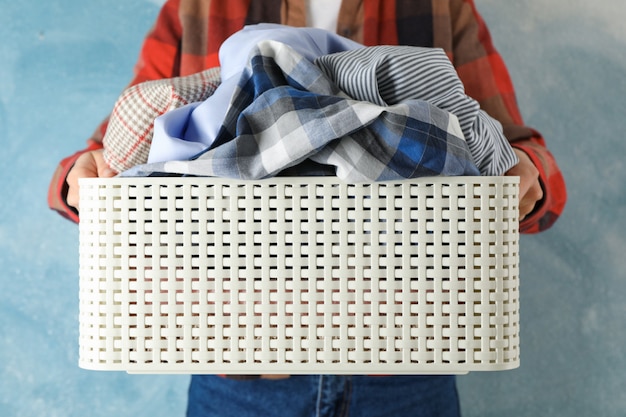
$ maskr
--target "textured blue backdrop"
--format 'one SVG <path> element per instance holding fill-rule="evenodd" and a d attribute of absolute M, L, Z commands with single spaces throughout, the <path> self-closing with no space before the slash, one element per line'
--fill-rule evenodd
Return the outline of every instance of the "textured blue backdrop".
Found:
<path fill-rule="evenodd" d="M 544 133 L 565 174 L 569 187 L 569 204 L 563 217 L 553 229 L 543 235 L 522 237 L 522 365 L 519 370 L 484 374 L 474 373 L 458 378 L 466 417 L 511 416 L 626 416 L 626 323 L 626 243 L 625 140 L 626 110 L 626 30 L 623 25 L 626 3 L 616 0 L 581 1 L 561 0 L 522 0 L 515 2 L 477 0 L 512 74 L 526 121 Z M 77 228 L 48 210 L 45 199 L 49 177 L 59 160 L 82 146 L 86 137 L 108 111 L 129 77 L 140 43 L 158 11 L 160 0 L 92 0 L 0 1 L 0 171 L 0 391 L 0 416 L 176 416 L 184 414 L 187 376 L 134 376 L 78 370 L 77 364 Z"/>

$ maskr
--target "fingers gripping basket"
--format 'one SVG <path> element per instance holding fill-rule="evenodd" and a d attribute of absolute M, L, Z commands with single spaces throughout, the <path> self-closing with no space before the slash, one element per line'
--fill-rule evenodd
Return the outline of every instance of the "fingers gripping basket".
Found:
<path fill-rule="evenodd" d="M 245 182 L 211 178 L 126 178 L 81 180 L 80 262 L 80 366 L 87 369 L 156 372 L 236 374 L 241 373 L 427 374 L 510 369 L 519 366 L 518 227 L 518 178 L 505 177 L 430 178 L 397 182 L 346 184 L 334 178 L 293 178 Z"/>

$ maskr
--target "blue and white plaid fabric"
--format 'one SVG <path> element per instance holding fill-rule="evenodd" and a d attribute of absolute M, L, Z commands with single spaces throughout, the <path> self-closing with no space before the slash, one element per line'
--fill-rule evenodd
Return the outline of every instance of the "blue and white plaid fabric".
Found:
<path fill-rule="evenodd" d="M 190 160 L 147 164 L 128 171 L 123 175 L 149 175 L 157 173 L 210 176 L 244 179 L 260 179 L 287 173 L 291 175 L 310 175 L 330 173 L 350 182 L 391 180 L 424 176 L 500 175 L 517 161 L 498 124 L 480 110 L 475 101 L 464 95 L 461 83 L 442 50 L 411 47 L 371 47 L 322 56 L 312 63 L 284 43 L 268 40 L 257 44 L 234 92 L 221 129 L 211 147 Z"/>

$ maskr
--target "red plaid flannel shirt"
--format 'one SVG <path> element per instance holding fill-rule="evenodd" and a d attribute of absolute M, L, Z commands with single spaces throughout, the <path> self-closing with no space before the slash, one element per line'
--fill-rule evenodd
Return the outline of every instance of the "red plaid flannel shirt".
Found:
<path fill-rule="evenodd" d="M 566 200 L 565 183 L 553 156 L 547 149 L 543 137 L 536 131 L 524 125 L 518 108 L 512 83 L 507 69 L 501 57 L 494 47 L 488 30 L 472 0 L 343 0 L 338 20 L 337 33 L 367 45 L 411 45 L 443 48 L 451 59 L 469 95 L 478 101 L 483 109 L 503 124 L 505 134 L 511 143 L 527 153 L 539 170 L 545 196 L 533 213 L 525 218 L 520 227 L 521 232 L 535 233 L 549 228 L 561 214 Z M 161 9 L 156 22 L 144 42 L 130 87 L 144 81 L 190 75 L 218 65 L 218 50 L 224 40 L 245 25 L 264 22 L 301 26 L 306 26 L 306 9 L 304 0 L 168 0 Z M 108 125 L 106 119 L 87 142 L 87 147 L 62 161 L 53 176 L 48 195 L 49 206 L 71 220 L 78 221 L 78 214 L 65 202 L 67 173 L 82 153 L 102 147 L 102 139 Z"/>

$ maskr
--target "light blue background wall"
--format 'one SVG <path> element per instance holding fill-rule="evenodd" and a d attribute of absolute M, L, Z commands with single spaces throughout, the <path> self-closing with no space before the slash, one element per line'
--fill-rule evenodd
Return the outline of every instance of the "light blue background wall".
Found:
<path fill-rule="evenodd" d="M 553 229 L 543 235 L 522 237 L 522 367 L 514 371 L 463 376 L 458 379 L 466 417 L 487 416 L 626 416 L 626 237 L 625 136 L 626 128 L 626 28 L 626 4 L 620 0 L 577 1 L 567 0 L 477 0 L 512 74 L 526 121 L 544 133 L 565 174 L 569 187 L 569 202 L 565 214 Z M 59 159 L 77 150 L 111 106 L 128 79 L 141 41 L 157 12 L 160 0 L 79 0 L 18 1 L 0 0 L 0 196 L 0 416 L 176 416 L 184 413 L 187 376 L 134 376 L 84 371 L 77 368 L 77 228 L 48 210 L 45 200 L 49 178 Z"/>

